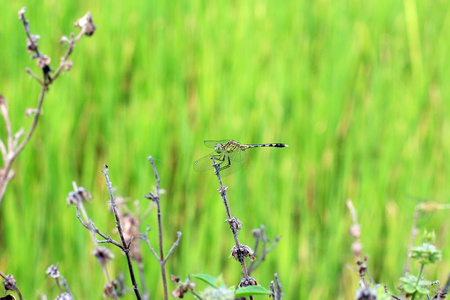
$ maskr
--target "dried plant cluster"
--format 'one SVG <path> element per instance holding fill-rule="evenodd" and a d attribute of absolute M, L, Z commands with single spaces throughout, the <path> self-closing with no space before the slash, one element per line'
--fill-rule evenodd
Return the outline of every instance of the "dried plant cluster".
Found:
<path fill-rule="evenodd" d="M 148 157 L 156 182 L 156 190 L 143 196 L 149 201 L 145 212 L 141 214 L 139 201 L 135 202 L 136 212 L 130 209 L 125 198 L 116 196 L 109 174 L 109 168 L 105 165 L 103 171 L 109 195 L 109 208 L 113 215 L 116 229 L 115 238 L 96 227 L 84 206 L 93 198 L 90 192 L 73 182 L 73 191 L 69 192 L 66 201 L 69 206 L 75 206 L 77 218 L 83 227 L 87 229 L 94 248 L 92 255 L 96 258 L 105 277 L 103 297 L 117 299 L 124 295 L 127 289 L 123 274 L 111 275 L 107 267 L 109 262 L 116 258 L 106 244 L 111 244 L 121 250 L 125 255 L 133 293 L 137 299 L 150 299 L 150 292 L 146 287 L 144 264 L 146 255 L 140 250 L 141 240 L 145 243 L 160 265 L 164 295 L 164 299 L 169 299 L 169 295 L 176 298 L 184 298 L 188 293 L 197 299 L 253 299 L 257 295 L 265 295 L 277 300 L 281 300 L 283 295 L 281 282 L 277 273 L 267 290 L 260 286 L 252 274 L 261 264 L 275 247 L 280 239 L 276 236 L 272 242 L 267 238 L 265 226 L 252 230 L 255 240 L 253 248 L 240 242 L 238 235 L 243 226 L 243 222 L 232 215 L 227 193 L 228 187 L 224 186 L 220 172 L 220 165 L 211 155 L 211 169 L 215 170 L 219 185 L 218 191 L 226 212 L 226 222 L 234 239 L 229 256 L 241 265 L 242 276 L 236 287 L 224 285 L 222 279 L 204 274 L 192 274 L 184 281 L 174 275 L 169 276 L 175 287 L 170 293 L 168 286 L 166 264 L 180 242 L 182 234 L 179 230 L 170 250 L 164 254 L 164 236 L 163 232 L 160 179 L 152 157 Z M 349 233 L 354 239 L 351 250 L 356 260 L 360 287 L 356 292 L 355 299 L 434 299 L 445 299 L 449 283 L 442 287 L 439 281 L 425 281 L 422 276 L 425 265 L 435 263 L 442 259 L 441 251 L 434 246 L 434 234 L 427 233 L 422 244 L 413 248 L 414 239 L 417 233 L 416 222 L 421 211 L 445 209 L 436 205 L 426 205 L 418 206 L 415 216 L 415 221 L 411 234 L 411 240 L 403 275 L 400 279 L 400 296 L 394 295 L 385 286 L 375 283 L 368 270 L 368 256 L 363 256 L 363 248 L 361 240 L 361 227 L 358 222 L 356 211 L 351 201 L 347 202 L 353 222 Z M 32 124 L 27 133 L 22 129 L 14 133 L 11 127 L 6 99 L 0 94 L 0 109 L 6 128 L 6 141 L 0 140 L 0 149 L 4 163 L 0 171 L 0 204 L 8 184 L 14 175 L 12 164 L 19 154 L 28 143 L 35 130 L 41 114 L 45 96 L 49 88 L 62 73 L 70 70 L 74 65 L 69 59 L 75 44 L 84 36 L 93 36 L 96 27 L 89 12 L 74 24 L 81 29 L 77 35 L 63 36 L 60 42 L 67 45 L 67 50 L 55 71 L 50 67 L 51 59 L 40 50 L 38 45 L 39 35 L 30 33 L 29 21 L 25 17 L 25 7 L 19 11 L 19 19 L 23 25 L 26 36 L 27 48 L 42 74 L 39 76 L 27 67 L 26 71 L 41 87 L 37 107 L 26 110 L 26 116 L 33 116 Z M 45 273 L 55 280 L 59 293 L 56 299 L 75 299 L 68 283 L 60 273 L 58 264 L 49 267 Z M 152 246 L 149 239 L 150 227 L 146 227 L 145 232 L 141 234 L 142 222 L 156 206 L 158 250 Z M 14 277 L 0 272 L 6 296 L 0 298 L 0 300 L 16 299 L 9 291 L 13 291 L 19 299 L 23 299 L 22 294 Z M 418 260 L 420 267 L 417 276 L 410 273 L 409 260 Z M 203 290 L 198 292 L 195 280 L 205 282 L 208 286 Z M 140 273 L 137 277 L 135 265 Z M 45 295 L 41 295 L 41 299 L 47 299 Z"/>
<path fill-rule="evenodd" d="M 61 59 L 56 71 L 50 67 L 51 58 L 40 50 L 38 43 L 40 35 L 30 33 L 30 27 L 29 22 L 25 16 L 26 9 L 24 6 L 18 13 L 19 19 L 22 23 L 26 36 L 27 51 L 32 53 L 31 59 L 36 61 L 38 68 L 41 69 L 42 75 L 40 76 L 34 73 L 30 68 L 26 68 L 26 71 L 41 87 L 36 108 L 27 108 L 25 114 L 26 117 L 33 117 L 32 123 L 30 128 L 27 132 L 22 128 L 16 132 L 13 132 L 8 110 L 8 103 L 5 97 L 0 94 L 0 113 L 4 120 L 6 131 L 6 141 L 0 138 L 0 150 L 3 160 L 3 167 L 0 168 L 0 205 L 4 196 L 6 188 L 9 182 L 14 176 L 14 172 L 12 165 L 14 161 L 30 140 L 37 126 L 42 110 L 46 93 L 48 92 L 49 88 L 63 72 L 69 71 L 72 67 L 74 63 L 68 59 L 73 51 L 75 44 L 84 36 L 92 36 L 96 28 L 90 13 L 88 12 L 73 25 L 80 28 L 80 31 L 76 37 L 72 32 L 69 37 L 63 36 L 59 42 L 67 45 L 67 49 L 65 54 Z"/>

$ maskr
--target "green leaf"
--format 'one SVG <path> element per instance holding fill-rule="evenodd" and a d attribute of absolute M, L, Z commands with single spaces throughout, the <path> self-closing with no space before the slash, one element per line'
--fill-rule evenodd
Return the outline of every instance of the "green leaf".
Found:
<path fill-rule="evenodd" d="M 238 297 L 244 297 L 254 295 L 269 295 L 271 292 L 263 287 L 261 286 L 249 286 L 241 288 L 240 288 L 236 290 L 235 295 L 236 299 Z"/>
<path fill-rule="evenodd" d="M 417 286 L 417 291 L 421 294 L 429 294 L 429 290 L 427 286 L 424 286 L 421 285 Z"/>
<path fill-rule="evenodd" d="M 402 287 L 406 293 L 413 294 L 416 290 L 416 286 L 411 284 L 404 284 Z"/>
<path fill-rule="evenodd" d="M 191 276 L 195 278 L 199 279 L 204 282 L 213 287 L 215 287 L 217 288 L 216 284 L 217 280 L 216 278 L 210 275 L 206 274 L 201 274 L 201 273 L 199 274 L 192 274 Z"/>

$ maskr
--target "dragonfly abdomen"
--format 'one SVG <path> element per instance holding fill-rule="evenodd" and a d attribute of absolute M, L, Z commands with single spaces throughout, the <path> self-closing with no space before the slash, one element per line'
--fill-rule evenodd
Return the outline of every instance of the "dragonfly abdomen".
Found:
<path fill-rule="evenodd" d="M 247 144 L 248 148 L 261 147 L 288 147 L 288 145 L 281 143 L 272 143 L 268 144 L 262 144 L 252 145 L 248 145 Z"/>

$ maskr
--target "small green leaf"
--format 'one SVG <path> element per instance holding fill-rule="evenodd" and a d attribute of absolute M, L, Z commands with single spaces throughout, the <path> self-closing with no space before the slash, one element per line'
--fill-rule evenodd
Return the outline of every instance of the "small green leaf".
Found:
<path fill-rule="evenodd" d="M 416 290 L 416 289 L 415 285 L 409 284 L 404 284 L 402 287 L 406 293 L 413 294 Z"/>
<path fill-rule="evenodd" d="M 191 276 L 195 278 L 199 279 L 204 282 L 213 287 L 215 287 L 217 288 L 216 284 L 217 280 L 216 278 L 210 275 L 206 274 L 201 274 L 201 273 L 199 274 L 192 274 Z"/>
<path fill-rule="evenodd" d="M 271 292 L 263 287 L 261 286 L 249 286 L 241 288 L 240 288 L 236 290 L 235 295 L 236 298 L 240 297 L 244 297 L 254 295 L 269 295 Z"/>
<path fill-rule="evenodd" d="M 417 287 L 417 291 L 421 294 L 429 294 L 429 291 L 428 287 L 420 285 L 418 286 Z"/>

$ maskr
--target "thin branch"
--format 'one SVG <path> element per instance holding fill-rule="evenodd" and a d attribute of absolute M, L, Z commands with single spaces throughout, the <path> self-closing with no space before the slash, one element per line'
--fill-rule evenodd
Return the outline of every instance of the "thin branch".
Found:
<path fill-rule="evenodd" d="M 33 78 L 42 86 L 44 85 L 44 83 L 31 69 L 27 67 L 25 70 L 29 75 Z"/>
<path fill-rule="evenodd" d="M 178 231 L 177 234 L 177 238 L 175 242 L 174 242 L 172 246 L 169 250 L 165 259 L 166 262 L 168 259 L 171 255 L 175 249 L 179 244 L 180 239 L 182 235 L 182 232 Z"/>
<path fill-rule="evenodd" d="M 213 165 L 215 169 L 215 173 L 218 179 L 220 187 L 218 190 L 220 194 L 224 204 L 228 218 L 228 223 L 230 224 L 230 228 L 232 232 L 235 243 L 238 259 L 241 264 L 243 273 L 244 279 L 248 281 L 249 277 L 244 257 L 244 253 L 240 250 L 242 248 L 238 238 L 238 232 L 242 225 L 242 223 L 236 218 L 231 216 L 231 212 L 228 203 L 226 190 L 229 189 L 223 185 L 222 179 L 220 175 L 220 166 L 215 160 L 213 156 L 211 156 L 211 160 L 213 161 Z"/>
<path fill-rule="evenodd" d="M 105 239 L 105 241 L 100 241 L 96 240 L 94 235 L 95 242 L 102 243 L 106 243 L 104 242 L 110 243 L 116 246 L 122 250 L 123 251 L 124 249 L 122 245 L 116 241 L 112 239 L 109 235 L 106 235 L 99 230 L 94 224 L 91 220 L 88 220 L 89 224 L 86 224 L 82 219 L 80 213 L 80 207 L 84 208 L 83 207 L 82 203 L 80 202 L 81 204 L 76 206 L 77 214 L 76 212 L 77 217 L 82 225 L 89 230 L 95 234 L 97 234 L 101 236 L 101 237 Z"/>
<path fill-rule="evenodd" d="M 158 261 L 161 261 L 160 257 L 158 255 L 155 250 L 151 245 L 149 240 L 148 233 L 150 230 L 149 224 L 148 226 L 147 224 L 146 232 L 145 234 L 141 234 L 141 239 L 145 241 L 147 244 L 151 252 L 155 257 Z"/>
<path fill-rule="evenodd" d="M 116 204 L 112 188 L 112 184 L 109 175 L 109 170 L 107 164 L 104 167 L 103 173 L 105 177 L 106 183 L 110 196 L 110 201 L 113 212 L 115 218 L 116 224 L 123 248 L 123 251 L 127 257 L 127 261 L 131 279 L 133 287 L 133 289 L 138 300 L 142 299 L 141 298 L 138 288 L 133 269 L 132 261 L 131 260 L 129 244 L 127 244 L 124 238 L 120 221 L 118 216 Z"/>
<path fill-rule="evenodd" d="M 160 263 L 164 292 L 164 299 L 167 300 L 169 296 L 167 285 L 167 279 L 165 265 L 169 257 L 173 252 L 178 245 L 181 237 L 181 232 L 177 232 L 177 238 L 176 240 L 170 249 L 166 257 L 164 257 L 163 237 L 162 224 L 162 218 L 160 200 L 160 179 L 153 158 L 149 155 L 148 159 L 152 166 L 156 182 L 156 189 L 155 193 L 150 192 L 149 194 L 144 196 L 146 198 L 156 203 L 157 207 L 158 234 L 159 240 L 159 256 L 151 245 L 148 237 L 148 233 L 150 229 L 148 225 L 145 234 L 142 234 L 141 237 L 147 244 L 149 248 L 152 253 Z"/>

